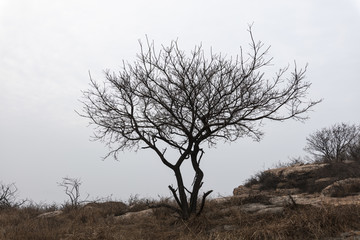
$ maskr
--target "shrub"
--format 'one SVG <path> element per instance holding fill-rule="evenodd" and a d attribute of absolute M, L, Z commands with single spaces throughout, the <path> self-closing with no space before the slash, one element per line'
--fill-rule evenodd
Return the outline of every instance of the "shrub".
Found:
<path fill-rule="evenodd" d="M 253 176 L 247 180 L 245 182 L 244 186 L 249 187 L 250 187 L 253 185 L 260 184 L 260 190 L 267 190 L 276 189 L 279 182 L 280 183 L 281 182 L 281 178 L 270 171 L 261 171 Z"/>

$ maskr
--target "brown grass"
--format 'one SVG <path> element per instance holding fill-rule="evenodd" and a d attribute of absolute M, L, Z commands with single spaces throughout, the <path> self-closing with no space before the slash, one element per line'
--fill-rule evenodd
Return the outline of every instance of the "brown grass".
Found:
<path fill-rule="evenodd" d="M 136 208 L 136 204 L 130 209 L 129 205 L 119 202 L 111 202 L 92 204 L 78 209 L 64 208 L 63 213 L 55 217 L 39 218 L 38 215 L 52 209 L 48 209 L 31 206 L 27 207 L 4 209 L 0 211 L 0 239 L 23 240 L 30 239 L 39 240 L 44 239 L 48 240 L 97 239 L 111 240 L 120 239 L 133 240 L 145 239 L 196 239 L 203 240 L 211 239 L 215 240 L 226 239 L 321 239 L 333 236 L 337 236 L 344 232 L 360 229 L 360 205 L 334 206 L 326 205 L 321 207 L 307 206 L 299 206 L 295 208 L 286 208 L 282 214 L 272 214 L 258 215 L 241 212 L 235 208 L 224 212 L 224 209 L 244 204 L 235 198 L 227 203 L 219 203 L 209 200 L 201 216 L 185 222 L 175 216 L 170 210 L 161 208 L 154 210 L 154 216 L 138 218 L 118 219 L 117 215 L 121 215 Z"/>

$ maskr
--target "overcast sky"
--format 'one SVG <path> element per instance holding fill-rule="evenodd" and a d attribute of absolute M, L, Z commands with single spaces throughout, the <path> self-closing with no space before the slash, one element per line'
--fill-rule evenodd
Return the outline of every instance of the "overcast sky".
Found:
<path fill-rule="evenodd" d="M 17 184 L 20 198 L 28 198 L 38 202 L 63 202 L 67 197 L 57 184 L 64 176 L 82 178 L 81 192 L 92 197 L 104 197 L 112 195 L 116 199 L 127 200 L 130 195 L 138 194 L 143 197 L 171 196 L 167 186 L 175 181 L 173 174 L 149 150 L 122 153 L 119 162 L 112 159 L 102 160 L 108 149 L 102 143 L 89 141 L 93 131 L 88 125 L 88 120 L 78 116 L 74 110 L 81 110 L 81 90 L 88 89 L 90 71 L 94 79 L 102 82 L 104 69 L 119 70 L 123 59 L 132 62 L 139 51 L 138 39 L 144 40 L 146 35 L 158 45 L 167 45 L 172 39 L 177 39 L 181 48 L 188 51 L 201 42 L 204 48 L 232 56 L 239 53 L 240 45 L 247 49 L 250 38 L 247 31 L 248 23 L 254 23 L 253 30 L 255 38 L 271 46 L 270 55 L 274 57 L 273 65 L 265 70 L 272 73 L 296 60 L 299 66 L 309 65 L 306 79 L 313 84 L 308 96 L 315 100 L 323 98 L 323 102 L 315 107 L 314 111 L 309 113 L 310 119 L 304 123 L 289 121 L 280 123 L 266 122 L 264 129 L 265 135 L 260 144 L 249 139 L 243 139 L 231 144 L 219 143 L 215 149 L 207 150 L 202 161 L 205 174 L 203 190 L 214 190 L 213 197 L 232 195 L 232 190 L 258 171 L 273 167 L 278 161 L 287 162 L 289 157 L 303 156 L 307 136 L 316 130 L 340 122 L 360 124 L 360 76 L 360 0 L 298 0 L 214 1 L 166 0 L 158 1 L 138 0 L 126 1 L 104 0 L 0 0 L 0 182 Z M 190 175 L 186 174 L 187 182 L 191 182 Z"/>

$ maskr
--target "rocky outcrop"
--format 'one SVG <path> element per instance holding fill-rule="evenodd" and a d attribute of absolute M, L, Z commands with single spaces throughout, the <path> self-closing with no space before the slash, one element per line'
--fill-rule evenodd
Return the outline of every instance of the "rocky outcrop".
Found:
<path fill-rule="evenodd" d="M 325 196 L 336 197 L 343 197 L 351 195 L 358 194 L 360 191 L 360 178 L 348 178 L 350 179 L 346 179 L 338 181 L 337 181 L 323 189 L 321 193 Z"/>
<path fill-rule="evenodd" d="M 244 186 L 240 186 L 234 189 L 233 193 L 235 196 L 256 194 L 262 192 L 270 191 L 272 194 L 283 195 L 305 193 L 319 193 L 324 190 L 323 194 L 327 196 L 342 196 L 345 194 L 340 191 L 350 192 L 356 192 L 360 191 L 360 187 L 358 187 L 360 180 L 355 180 L 356 178 L 360 178 L 360 163 L 349 162 L 351 163 L 323 164 L 299 164 L 292 166 L 266 170 L 258 174 L 247 182 Z M 346 180 L 350 178 L 353 180 Z M 334 185 L 330 187 L 333 183 Z"/>
<path fill-rule="evenodd" d="M 251 188 L 240 185 L 240 186 L 234 189 L 233 191 L 233 195 L 237 196 L 242 195 L 248 195 L 252 193 L 254 191 Z"/>
<path fill-rule="evenodd" d="M 303 176 L 311 176 L 311 173 L 328 165 L 328 164 L 323 163 L 325 164 L 297 164 L 293 166 L 289 167 L 285 167 L 274 169 L 266 170 L 279 177 L 287 179 L 288 178 L 294 175 L 295 175 L 299 178 L 301 178 Z"/>
<path fill-rule="evenodd" d="M 268 198 L 267 204 L 259 203 L 255 201 L 249 204 L 244 204 L 237 210 L 255 214 L 272 213 L 280 213 L 285 206 L 294 205 L 311 205 L 320 207 L 326 204 L 337 205 L 360 204 L 360 163 L 352 163 L 331 164 L 300 164 L 292 166 L 268 170 L 258 174 L 245 186 L 239 186 L 233 190 L 234 197 L 242 199 L 238 202 L 247 201 L 246 199 L 252 199 L 256 200 L 259 196 Z"/>

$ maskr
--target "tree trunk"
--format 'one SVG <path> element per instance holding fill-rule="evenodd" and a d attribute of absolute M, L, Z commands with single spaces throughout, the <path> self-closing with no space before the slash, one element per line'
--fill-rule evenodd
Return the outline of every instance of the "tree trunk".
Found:
<path fill-rule="evenodd" d="M 195 172 L 194 182 L 193 183 L 193 187 L 190 200 L 190 213 L 192 214 L 196 214 L 197 208 L 197 204 L 199 191 L 203 183 L 202 180 L 204 175 L 202 171 L 199 166 L 198 154 L 200 150 L 198 145 L 194 145 L 194 150 L 191 155 L 191 160 L 193 168 Z"/>
<path fill-rule="evenodd" d="M 187 220 L 193 215 L 199 215 L 204 206 L 205 198 L 213 191 L 210 191 L 204 194 L 202 203 L 199 212 L 197 212 L 197 208 L 199 192 L 201 188 L 203 183 L 202 181 L 204 176 L 203 172 L 200 168 L 200 161 L 202 154 L 199 156 L 200 149 L 198 145 L 195 145 L 193 150 L 190 156 L 193 169 L 195 173 L 192 190 L 191 192 L 185 187 L 180 169 L 180 165 L 176 165 L 172 168 L 175 174 L 177 182 L 177 190 L 170 186 L 169 187 L 180 209 L 179 213 L 181 214 L 182 219 Z M 190 201 L 188 202 L 186 191 L 190 194 Z"/>
<path fill-rule="evenodd" d="M 173 191 L 173 196 L 174 194 L 175 199 L 177 199 L 178 204 L 181 210 L 181 214 L 183 219 L 189 219 L 190 215 L 190 213 L 184 184 L 181 173 L 180 168 L 180 166 L 174 169 L 175 174 L 177 182 L 179 198 L 176 195 L 176 191 Z"/>

